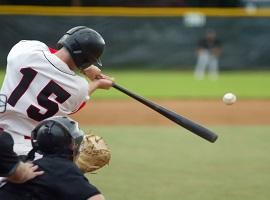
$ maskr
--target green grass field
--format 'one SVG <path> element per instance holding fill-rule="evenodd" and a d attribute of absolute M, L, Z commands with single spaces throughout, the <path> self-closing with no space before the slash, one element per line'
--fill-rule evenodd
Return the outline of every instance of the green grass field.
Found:
<path fill-rule="evenodd" d="M 222 72 L 219 79 L 215 81 L 207 79 L 199 81 L 194 79 L 191 72 L 173 71 L 109 71 L 108 74 L 116 78 L 116 82 L 130 90 L 147 97 L 162 99 L 191 98 L 195 99 L 210 98 L 221 98 L 225 92 L 232 92 L 242 99 L 246 98 L 253 99 L 270 99 L 270 90 L 268 89 L 270 85 L 270 71 L 250 72 Z M 114 90 L 109 91 L 109 93 L 105 91 L 99 91 L 93 96 L 96 98 L 126 98 L 128 97 Z"/>
<path fill-rule="evenodd" d="M 92 129 L 99 135 L 103 136 L 112 150 L 112 159 L 110 165 L 102 169 L 96 174 L 88 174 L 89 180 L 99 188 L 108 200 L 167 200 L 171 199 L 179 200 L 268 200 L 270 195 L 269 185 L 270 181 L 270 158 L 268 154 L 270 150 L 270 126 L 233 126 L 229 125 L 223 126 L 209 127 L 219 135 L 217 142 L 213 144 L 206 141 L 177 126 L 164 127 L 144 126 L 106 126 L 84 127 L 84 129 Z M 220 99 L 225 92 L 234 92 L 238 98 L 259 99 L 270 99 L 270 71 L 264 72 L 223 72 L 217 81 L 206 80 L 198 81 L 194 80 L 191 72 L 171 71 L 110 71 L 104 72 L 116 78 L 117 83 L 145 97 L 158 99 L 189 98 L 197 99 L 216 98 Z M 92 98 L 101 99 L 129 98 L 125 95 L 113 89 L 109 91 L 97 91 Z M 4 74 L 0 74 L 1 81 Z"/>
<path fill-rule="evenodd" d="M 112 150 L 112 161 L 109 167 L 104 168 L 96 175 L 88 175 L 89 179 L 99 187 L 109 200 L 155 200 L 174 199 L 197 200 L 268 200 L 270 195 L 269 187 L 270 177 L 270 158 L 268 154 L 270 147 L 269 143 L 270 137 L 270 126 L 227 126 L 211 127 L 219 136 L 218 142 L 212 144 L 203 140 L 187 131 L 176 126 L 168 127 L 101 127 L 96 127 L 96 131 L 100 133 L 106 139 Z M 206 98 L 220 98 L 224 93 L 229 91 L 235 93 L 240 99 L 269 99 L 270 95 L 269 87 L 270 83 L 270 72 L 232 72 L 222 73 L 218 81 L 205 80 L 196 82 L 190 72 L 171 71 L 121 72 L 108 72 L 114 76 L 119 84 L 143 96 L 160 99 L 185 98 L 201 99 Z M 101 91 L 95 94 L 94 98 L 127 98 L 122 94 L 114 90 L 109 92 Z"/>
<path fill-rule="evenodd" d="M 219 134 L 219 140 L 213 144 L 203 140 L 183 129 L 176 127 L 134 127 L 92 127 L 92 129 L 101 134 L 106 140 L 112 151 L 112 161 L 109 166 L 102 169 L 96 174 L 88 175 L 89 179 L 99 187 L 110 200 L 154 200 L 174 199 L 197 200 L 255 200 L 268 200 L 270 195 L 269 185 L 270 179 L 270 158 L 268 154 L 270 150 L 269 139 L 270 141 L 270 126 L 266 127 L 220 126 L 210 128 Z"/>
<path fill-rule="evenodd" d="M 221 98 L 225 92 L 232 92 L 241 98 L 264 99 L 270 99 L 270 92 L 269 88 L 270 84 L 270 71 L 232 72 L 222 72 L 218 80 L 214 81 L 207 79 L 200 81 L 194 80 L 193 76 L 191 72 L 175 71 L 105 71 L 104 73 L 116 78 L 116 82 L 130 90 L 135 92 L 145 97 L 162 99 L 183 98 L 191 98 L 195 99 L 210 98 Z M 93 95 L 93 98 L 101 99 L 105 99 L 128 98 L 128 97 L 115 90 L 106 91 L 100 90 Z M 4 73 L 3 70 L 0 74 L 0 83 L 3 79 Z"/>

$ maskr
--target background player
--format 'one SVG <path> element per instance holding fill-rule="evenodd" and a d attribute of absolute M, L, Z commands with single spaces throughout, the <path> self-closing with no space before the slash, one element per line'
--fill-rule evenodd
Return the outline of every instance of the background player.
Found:
<path fill-rule="evenodd" d="M 22 200 L 35 199 L 66 200 L 70 199 L 83 200 L 104 200 L 103 196 L 97 188 L 89 183 L 77 166 L 73 162 L 74 158 L 76 158 L 83 136 L 83 132 L 78 127 L 78 123 L 67 117 L 61 117 L 59 116 L 50 118 L 40 123 L 32 132 L 33 149 L 44 155 L 41 159 L 34 161 L 45 173 L 23 184 L 18 184 L 8 183 L 0 189 L 0 199 L 6 199 L 13 200 L 18 199 Z"/>
<path fill-rule="evenodd" d="M 65 116 L 77 112 L 85 103 L 93 92 L 98 88 L 105 89 L 109 89 L 113 83 L 110 77 L 104 75 L 99 68 L 93 65 L 95 63 L 101 63 L 99 59 L 103 52 L 105 46 L 105 42 L 101 35 L 94 30 L 84 26 L 79 26 L 71 29 L 58 41 L 58 51 L 54 53 L 50 51 L 48 46 L 39 41 L 21 41 L 14 46 L 9 53 L 7 59 L 7 66 L 6 73 L 2 87 L 1 92 L 8 97 L 8 101 L 6 113 L 0 114 L 0 127 L 11 134 L 15 142 L 14 151 L 20 154 L 26 154 L 31 148 L 31 143 L 29 139 L 30 134 L 34 127 L 41 121 L 55 115 Z M 90 84 L 82 77 L 76 74 L 77 69 L 84 73 L 92 82 Z"/>
<path fill-rule="evenodd" d="M 216 31 L 212 30 L 207 30 L 205 35 L 204 38 L 199 41 L 198 46 L 196 51 L 197 55 L 197 62 L 196 67 L 194 73 L 195 78 L 199 80 L 203 79 L 207 70 L 209 70 L 209 74 L 210 78 L 214 80 L 218 78 L 219 70 L 219 58 L 221 51 L 221 43 L 217 38 Z"/>

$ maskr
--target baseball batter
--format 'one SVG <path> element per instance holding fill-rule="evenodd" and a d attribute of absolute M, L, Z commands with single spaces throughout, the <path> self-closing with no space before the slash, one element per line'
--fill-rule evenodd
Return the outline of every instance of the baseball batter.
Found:
<path fill-rule="evenodd" d="M 0 115 L 0 127 L 11 134 L 14 140 L 14 152 L 25 155 L 31 148 L 31 142 L 29 138 L 32 130 L 39 122 L 55 115 L 65 116 L 77 112 L 85 103 L 96 89 L 108 89 L 112 86 L 112 82 L 111 78 L 102 74 L 100 69 L 92 64 L 100 63 L 99 59 L 103 52 L 105 43 L 101 35 L 94 30 L 84 26 L 80 26 L 70 29 L 58 42 L 58 52 L 52 53 L 47 45 L 39 41 L 21 41 L 14 46 L 9 53 L 7 59 L 7 66 L 5 78 L 0 93 L 5 94 L 8 98 L 6 112 Z M 87 80 L 75 73 L 78 68 L 83 73 L 92 81 L 90 85 Z"/>

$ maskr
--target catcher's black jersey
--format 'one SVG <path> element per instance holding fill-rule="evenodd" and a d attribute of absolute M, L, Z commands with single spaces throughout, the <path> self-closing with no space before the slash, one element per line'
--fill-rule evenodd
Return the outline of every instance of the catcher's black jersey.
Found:
<path fill-rule="evenodd" d="M 16 154 L 14 153 L 13 148 L 14 142 L 10 134 L 6 133 L 7 132 L 0 131 L 0 176 L 8 176 L 14 172 L 18 163 L 19 163 L 19 160 Z"/>
<path fill-rule="evenodd" d="M 0 199 L 19 200 L 49 200 L 68 200 L 73 199 L 80 200 L 84 200 L 95 195 L 100 194 L 97 188 L 90 184 L 88 181 L 73 162 L 67 159 L 54 156 L 46 156 L 34 162 L 39 166 L 39 168 L 45 172 L 43 175 L 39 176 L 34 179 L 27 182 L 23 184 L 16 184 L 10 183 L 6 184 L 3 188 L 0 188 Z"/>

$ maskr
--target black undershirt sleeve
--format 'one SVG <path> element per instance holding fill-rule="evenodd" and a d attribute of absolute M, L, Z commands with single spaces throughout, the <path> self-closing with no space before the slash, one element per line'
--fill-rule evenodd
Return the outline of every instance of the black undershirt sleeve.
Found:
<path fill-rule="evenodd" d="M 16 169 L 19 162 L 19 159 L 15 152 L 13 150 L 14 141 L 13 141 L 12 137 L 9 133 L 1 131 L 0 134 L 0 176 L 4 177 L 9 176 L 13 173 L 14 173 Z"/>
<path fill-rule="evenodd" d="M 57 196 L 57 199 L 66 200 L 72 199 L 81 200 L 85 200 L 96 195 L 100 194 L 100 191 L 93 185 L 92 185 L 75 164 L 70 160 L 51 155 L 51 156 L 47 155 L 40 159 L 33 162 L 41 168 L 45 172 L 44 175 L 40 176 L 32 181 L 38 184 L 35 185 L 46 185 L 42 188 L 48 188 L 47 192 L 50 196 L 55 197 Z M 42 193 L 38 192 L 38 196 Z M 54 199 L 53 197 L 49 199 Z"/>
<path fill-rule="evenodd" d="M 61 184 L 62 188 L 60 189 L 63 189 L 64 199 L 78 199 L 82 200 L 87 199 L 98 194 L 100 194 L 100 192 L 95 186 L 88 182 L 88 181 L 81 173 L 81 172 L 76 171 L 73 167 L 72 171 L 71 169 L 68 177 L 67 175 L 66 181 L 63 177 L 62 181 L 64 181 Z"/>

